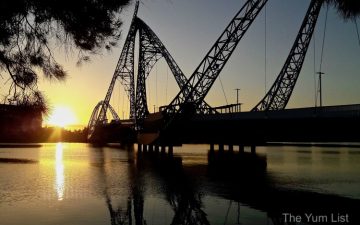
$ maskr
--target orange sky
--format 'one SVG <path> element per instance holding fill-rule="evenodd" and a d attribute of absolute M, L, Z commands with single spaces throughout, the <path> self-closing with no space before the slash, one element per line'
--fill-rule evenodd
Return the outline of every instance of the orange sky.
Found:
<path fill-rule="evenodd" d="M 236 95 L 235 88 L 240 88 L 240 101 L 244 104 L 242 109 L 249 110 L 264 96 L 265 88 L 269 88 L 281 69 L 297 33 L 310 1 L 300 1 L 296 0 L 284 1 L 277 0 L 268 2 L 267 9 L 267 34 L 265 38 L 265 16 L 262 11 L 237 48 L 222 72 L 220 76 L 225 89 L 225 97 L 218 79 L 206 98 L 207 102 L 214 106 L 229 104 L 236 102 Z M 187 77 L 189 77 L 233 16 L 240 8 L 243 3 L 236 0 L 230 0 L 225 2 L 201 0 L 195 2 L 188 0 L 182 1 L 172 1 L 168 3 L 148 1 L 140 5 L 139 16 L 150 26 L 163 42 L 184 72 Z M 70 107 L 77 119 L 77 124 L 86 126 L 95 105 L 104 98 L 116 66 L 129 25 L 133 10 L 133 5 L 124 10 L 123 19 L 123 35 L 118 47 L 111 52 L 105 52 L 91 57 L 91 62 L 83 64 L 80 68 L 76 66 L 76 52 L 66 55 L 60 51 L 56 52 L 58 61 L 63 64 L 70 77 L 64 82 L 49 81 L 41 78 L 39 88 L 45 93 L 52 108 L 59 106 Z M 360 86 L 359 64 L 360 48 L 353 23 L 344 23 L 333 9 L 329 9 L 328 22 L 323 68 L 325 74 L 323 82 L 324 105 L 360 103 L 360 95 L 358 87 Z M 319 18 L 315 34 L 315 51 L 313 40 L 296 87 L 290 100 L 288 107 L 310 107 L 314 105 L 314 72 L 319 65 L 325 10 L 323 9 Z M 157 107 L 168 103 L 178 93 L 178 88 L 170 71 L 162 59 L 154 68 L 147 82 L 148 102 L 149 110 L 153 112 L 153 106 Z M 111 103 L 121 118 L 128 116 L 128 101 L 122 88 L 116 86 Z M 265 39 L 267 44 L 267 69 L 265 78 Z M 314 51 L 315 55 L 315 69 L 314 66 Z"/>

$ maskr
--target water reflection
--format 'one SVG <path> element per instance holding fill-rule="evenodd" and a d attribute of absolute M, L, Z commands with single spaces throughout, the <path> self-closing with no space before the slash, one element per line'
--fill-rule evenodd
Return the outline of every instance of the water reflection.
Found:
<path fill-rule="evenodd" d="M 61 202 L 64 198 L 65 180 L 64 175 L 63 151 L 63 147 L 64 148 L 62 143 L 58 143 L 56 144 L 55 161 L 55 169 L 56 173 L 55 188 L 57 195 L 57 199 Z"/>
<path fill-rule="evenodd" d="M 173 210 L 174 214 L 171 224 L 197 224 L 205 225 L 210 224 L 207 218 L 207 214 L 204 212 L 202 200 L 203 195 L 200 191 L 197 182 L 192 178 L 187 175 L 183 169 L 182 161 L 182 157 L 174 157 L 170 155 L 154 153 L 137 153 L 137 161 L 138 169 L 146 173 L 152 173 L 156 179 L 158 188 L 160 186 L 160 192 L 164 194 L 166 199 Z"/>
<path fill-rule="evenodd" d="M 128 151 L 128 168 L 129 190 L 126 202 L 122 201 L 122 204 L 116 205 L 112 198 L 109 183 L 111 179 L 108 171 L 110 162 L 106 162 L 106 156 L 103 149 L 99 149 L 94 152 L 99 155 L 100 162 L 97 165 L 99 169 L 98 177 L 104 184 L 104 189 L 103 194 L 111 219 L 111 225 L 130 224 L 134 224 L 139 225 L 148 224 L 144 215 L 144 208 L 146 196 L 146 191 L 149 183 L 155 185 L 158 193 L 167 201 L 169 206 L 173 210 L 172 219 L 166 223 L 161 223 L 160 217 L 155 224 L 186 224 L 209 225 L 208 215 L 205 211 L 203 197 L 207 195 L 210 190 L 208 182 L 204 182 L 204 176 L 208 176 L 215 180 L 219 172 L 229 169 L 241 168 L 250 164 L 245 161 L 264 165 L 263 157 L 259 162 L 256 156 L 252 155 L 245 155 L 237 160 L 232 159 L 231 163 L 227 162 L 228 156 L 222 156 L 218 158 L 211 156 L 211 166 L 201 165 L 186 167 L 182 164 L 182 158 L 170 156 L 165 154 L 147 153 L 139 153 L 134 156 L 132 151 Z M 237 221 L 240 222 L 240 203 L 237 201 L 238 210 Z M 225 218 L 225 223 L 228 219 L 230 207 L 228 208 Z M 239 161 L 243 162 L 241 166 L 236 165 Z M 260 171 L 256 169 L 256 174 Z M 216 184 L 211 186 L 216 188 Z M 153 208 L 149 210 L 158 210 Z M 217 167 L 219 170 L 215 171 Z"/>
<path fill-rule="evenodd" d="M 330 215 L 336 213 L 352 215 L 353 221 L 357 221 L 356 210 L 360 201 L 329 194 L 322 194 L 304 190 L 280 188 L 276 187 L 276 182 L 266 170 L 266 158 L 250 154 L 225 155 L 221 154 L 209 155 L 209 164 L 183 165 L 181 157 L 171 156 L 159 153 L 139 153 L 134 156 L 132 152 L 128 152 L 129 156 L 128 170 L 130 189 L 126 204 L 116 210 L 106 188 L 104 194 L 110 212 L 112 225 L 125 224 L 147 224 L 145 207 L 147 196 L 146 190 L 150 184 L 156 186 L 157 194 L 167 201 L 173 212 L 171 220 L 166 223 L 158 222 L 155 224 L 169 224 L 173 225 L 188 224 L 211 225 L 211 215 L 207 213 L 209 207 L 215 207 L 203 198 L 215 196 L 230 203 L 223 210 L 224 221 L 220 224 L 227 224 L 229 217 L 229 212 L 233 203 L 237 203 L 237 212 L 236 219 L 228 223 L 248 224 L 248 220 L 240 215 L 240 208 L 252 209 L 254 214 L 266 216 L 261 224 L 270 222 L 274 224 L 288 224 L 284 219 L 284 213 L 290 213 L 303 216 L 307 213 L 312 213 L 316 215 Z M 152 210 L 159 210 L 154 208 Z"/>
<path fill-rule="evenodd" d="M 91 153 L 94 159 L 98 159 L 97 160 L 96 164 L 92 164 L 97 168 L 97 177 L 98 181 L 104 185 L 101 191 L 103 196 L 105 200 L 106 205 L 109 212 L 110 216 L 111 225 L 117 225 L 132 224 L 132 205 L 134 201 L 132 195 L 132 191 L 126 188 L 124 189 L 126 190 L 121 199 L 113 200 L 111 195 L 112 191 L 111 183 L 113 182 L 111 175 L 112 169 L 112 159 L 108 160 L 107 156 L 103 148 L 97 148 Z M 130 178 L 132 173 L 131 168 L 131 164 L 126 168 Z M 123 180 L 123 183 L 126 183 L 126 180 Z M 124 186 L 120 184 L 119 184 L 119 186 Z M 129 159 L 131 158 L 129 154 Z M 135 206 L 134 210 L 137 208 Z M 126 199 L 124 202 L 124 198 Z M 123 187 L 118 187 L 119 188 Z"/>
<path fill-rule="evenodd" d="M 207 155 L 206 146 L 202 149 L 198 146 L 185 146 L 186 150 L 176 149 L 173 156 L 154 152 L 138 153 L 132 149 L 128 151 L 124 149 L 108 148 L 93 148 L 83 145 L 58 144 L 41 148 L 39 157 L 36 149 L 0 150 L 1 157 L 12 158 L 26 158 L 39 160 L 39 164 L 22 164 L 4 163 L 0 164 L 1 174 L 6 174 L 0 181 L 0 219 L 3 224 L 25 224 L 30 217 L 30 224 L 85 224 L 89 225 L 104 224 L 110 225 L 179 224 L 245 224 L 249 225 L 266 224 L 285 224 L 283 213 L 290 213 L 304 217 L 304 213 L 312 213 L 316 215 L 339 215 L 349 214 L 350 222 L 344 224 L 359 224 L 358 208 L 360 204 L 359 185 L 360 158 L 349 150 L 338 154 L 329 154 L 316 147 L 313 151 L 300 151 L 296 148 L 282 149 L 270 148 L 265 157 L 248 154 L 229 154 L 217 153 Z M 340 163 L 327 160 L 338 156 Z"/>

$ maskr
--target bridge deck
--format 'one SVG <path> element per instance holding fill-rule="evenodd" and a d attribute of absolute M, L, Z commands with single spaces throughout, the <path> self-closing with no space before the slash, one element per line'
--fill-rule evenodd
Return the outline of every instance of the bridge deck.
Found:
<path fill-rule="evenodd" d="M 282 142 L 296 141 L 303 142 L 315 142 L 319 141 L 330 142 L 356 142 L 360 141 L 360 133 L 358 128 L 360 127 L 360 104 L 355 105 L 330 106 L 319 108 L 314 107 L 306 108 L 288 109 L 279 111 L 226 113 L 222 114 L 200 115 L 196 115 L 188 121 L 183 121 L 175 122 L 172 128 L 164 134 L 165 138 L 183 143 L 213 143 L 236 144 L 260 144 L 273 141 Z"/>
<path fill-rule="evenodd" d="M 360 142 L 360 104 L 354 105 L 332 106 L 318 108 L 314 107 L 306 108 L 289 109 L 278 111 L 241 112 L 204 115 L 196 115 L 189 119 L 181 119 L 177 121 L 173 121 L 172 125 L 166 130 L 160 130 L 164 121 L 161 113 L 150 114 L 144 124 L 145 130 L 138 135 L 130 128 L 134 125 L 128 121 L 122 121 L 125 123 L 110 124 L 99 131 L 100 139 L 105 139 L 114 141 L 126 140 L 131 142 L 133 141 L 144 144 L 167 145 L 179 145 L 187 143 L 217 143 L 237 145 L 260 145 L 269 142 Z"/>
<path fill-rule="evenodd" d="M 261 119 L 265 118 L 270 119 L 290 119 L 313 118 L 353 118 L 360 117 L 360 104 L 354 104 L 352 105 L 331 106 L 321 107 L 298 108 L 281 110 L 267 111 L 243 112 L 225 113 L 206 115 L 196 115 L 193 120 L 236 120 Z"/>

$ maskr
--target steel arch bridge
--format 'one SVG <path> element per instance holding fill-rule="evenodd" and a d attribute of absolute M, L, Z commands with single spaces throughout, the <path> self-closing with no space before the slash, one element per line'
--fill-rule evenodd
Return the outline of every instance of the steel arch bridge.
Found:
<path fill-rule="evenodd" d="M 161 125 L 157 128 L 159 132 L 166 129 L 177 119 L 196 114 L 217 114 L 217 110 L 208 105 L 204 100 L 206 96 L 242 38 L 267 2 L 267 0 L 247 0 L 231 21 L 189 78 L 186 77 L 160 39 L 146 23 L 138 17 L 139 2 L 137 2 L 129 30 L 108 90 L 104 99 L 98 103 L 91 116 L 88 126 L 88 138 L 90 139 L 96 127 L 107 123 L 107 112 L 110 111 L 114 119 L 120 121 L 119 117 L 109 103 L 116 81 L 120 81 L 128 96 L 130 103 L 130 118 L 133 122 L 136 132 L 142 132 L 144 121 L 150 116 L 147 103 L 146 81 L 155 64 L 163 57 L 166 61 L 180 89 L 175 98 L 165 107 L 161 108 L 162 118 Z M 301 70 L 316 24 L 324 0 L 312 0 L 306 13 L 299 31 L 288 56 L 279 74 L 270 89 L 261 101 L 251 111 L 265 111 L 285 109 L 293 91 Z M 135 41 L 138 33 L 139 44 L 138 75 L 134 76 L 135 59 Z"/>

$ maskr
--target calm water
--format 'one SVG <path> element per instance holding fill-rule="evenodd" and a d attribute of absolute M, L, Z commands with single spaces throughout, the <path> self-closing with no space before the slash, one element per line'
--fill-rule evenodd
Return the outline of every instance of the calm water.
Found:
<path fill-rule="evenodd" d="M 149 154 L 136 154 L 136 148 L 132 151 L 108 147 L 98 148 L 83 144 L 59 144 L 44 144 L 40 146 L 0 148 L 0 225 L 51 225 L 64 224 L 69 225 L 156 224 L 284 224 L 285 219 L 290 220 L 284 215 L 300 216 L 301 224 L 321 224 L 321 222 L 332 224 L 353 224 L 359 219 L 360 197 L 360 149 L 343 147 L 339 148 L 321 147 L 259 147 L 257 150 L 259 157 L 243 156 L 221 157 L 217 154 L 208 165 L 208 145 L 186 145 L 181 148 L 174 148 L 174 157 Z M 260 169 L 264 163 L 268 163 L 266 169 Z M 305 216 L 311 213 L 310 222 Z"/>

